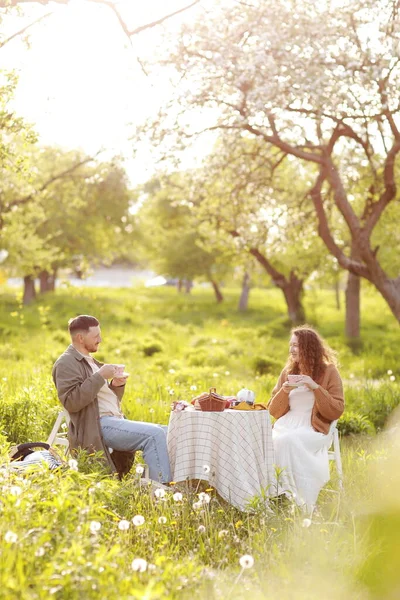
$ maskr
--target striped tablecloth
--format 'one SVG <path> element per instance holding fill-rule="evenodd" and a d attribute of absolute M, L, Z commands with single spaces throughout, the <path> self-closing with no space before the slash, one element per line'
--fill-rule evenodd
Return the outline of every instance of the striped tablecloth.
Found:
<path fill-rule="evenodd" d="M 276 485 L 272 439 L 272 428 L 268 411 L 248 411 L 226 410 L 220 413 L 187 410 L 180 412 L 171 412 L 168 430 L 168 448 L 173 480 L 179 482 L 189 479 L 200 479 L 208 481 L 224 499 L 241 510 L 245 510 L 246 506 L 250 500 L 264 489 L 267 496 L 274 493 Z"/>

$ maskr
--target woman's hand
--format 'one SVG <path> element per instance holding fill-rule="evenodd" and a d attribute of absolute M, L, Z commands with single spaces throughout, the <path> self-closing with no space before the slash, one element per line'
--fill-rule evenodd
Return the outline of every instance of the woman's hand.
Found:
<path fill-rule="evenodd" d="M 285 393 L 289 394 L 293 388 L 287 381 L 283 383 L 282 388 Z"/>
<path fill-rule="evenodd" d="M 298 384 L 307 386 L 310 390 L 314 390 L 320 386 L 309 376 L 307 375 L 300 375 L 297 381 Z"/>

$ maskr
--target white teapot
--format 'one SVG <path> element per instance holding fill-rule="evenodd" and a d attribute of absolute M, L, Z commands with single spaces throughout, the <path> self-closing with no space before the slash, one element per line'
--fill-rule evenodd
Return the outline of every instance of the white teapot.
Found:
<path fill-rule="evenodd" d="M 237 400 L 241 402 L 243 401 L 250 405 L 254 404 L 255 398 L 255 394 L 252 390 L 245 388 L 243 388 L 236 394 Z"/>

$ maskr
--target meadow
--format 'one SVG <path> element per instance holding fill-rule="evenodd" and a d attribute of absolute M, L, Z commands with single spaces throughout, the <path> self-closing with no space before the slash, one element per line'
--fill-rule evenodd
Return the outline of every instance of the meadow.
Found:
<path fill-rule="evenodd" d="M 343 491 L 339 491 L 333 467 L 331 483 L 321 492 L 318 509 L 311 521 L 293 505 L 272 502 L 268 510 L 255 498 L 249 513 L 241 513 L 220 500 L 209 487 L 210 503 L 197 510 L 192 507 L 204 485 L 187 491 L 182 497 L 169 493 L 159 499 L 141 487 L 135 470 L 122 482 L 112 479 L 84 455 L 80 456 L 78 471 L 65 468 L 59 472 L 13 473 L 5 467 L 0 470 L 1 597 L 30 599 L 55 598 L 279 598 L 397 598 L 400 590 L 395 558 L 396 541 L 400 532 L 398 466 L 391 454 L 397 439 L 381 432 L 400 400 L 400 372 L 397 362 L 400 332 L 388 310 L 372 290 L 365 286 L 362 301 L 362 341 L 349 346 L 343 334 L 343 310 L 336 310 L 333 293 L 323 289 L 306 293 L 307 321 L 316 327 L 337 352 L 346 392 L 346 413 L 339 422 L 345 477 Z M 221 394 L 232 394 L 245 386 L 255 390 L 258 402 L 266 402 L 287 356 L 290 327 L 279 292 L 272 289 L 253 289 L 248 312 L 237 312 L 238 289 L 224 290 L 226 301 L 220 305 L 215 304 L 210 290 L 195 287 L 191 295 L 178 295 L 173 288 L 111 290 L 68 288 L 41 297 L 35 305 L 22 307 L 20 296 L 6 289 L 0 297 L 0 433 L 1 463 L 6 464 L 9 444 L 46 439 L 60 407 L 51 378 L 51 366 L 70 341 L 66 329 L 68 318 L 80 313 L 95 314 L 101 321 L 103 341 L 97 356 L 101 360 L 124 363 L 131 375 L 124 398 L 124 412 L 128 418 L 168 424 L 171 400 L 190 398 L 214 385 Z"/>

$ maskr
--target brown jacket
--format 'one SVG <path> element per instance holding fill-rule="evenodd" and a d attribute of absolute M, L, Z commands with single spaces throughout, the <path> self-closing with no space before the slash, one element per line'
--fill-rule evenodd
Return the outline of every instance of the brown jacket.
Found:
<path fill-rule="evenodd" d="M 342 382 L 338 370 L 333 364 L 328 364 L 323 375 L 317 383 L 319 383 L 319 387 L 313 390 L 315 398 L 314 405 L 312 410 L 311 423 L 314 429 L 325 434 L 329 432 L 330 424 L 341 416 L 344 410 L 344 396 Z M 283 390 L 282 385 L 287 379 L 287 374 L 285 368 L 281 373 L 277 383 L 272 392 L 272 397 L 268 405 L 269 412 L 274 418 L 278 419 L 289 411 L 289 395 Z"/>
<path fill-rule="evenodd" d="M 133 462 L 134 453 L 114 451 L 110 454 L 102 439 L 97 394 L 104 384 L 104 378 L 98 373 L 93 373 L 89 364 L 84 358 L 71 344 L 54 364 L 52 372 L 53 380 L 57 389 L 58 397 L 70 416 L 68 436 L 71 449 L 83 448 L 91 452 L 98 451 L 103 451 L 109 466 L 113 472 L 117 471 L 120 476 L 128 472 Z M 120 387 L 110 387 L 120 402 L 124 392 L 124 386 Z M 99 368 L 102 364 L 94 359 Z"/>

